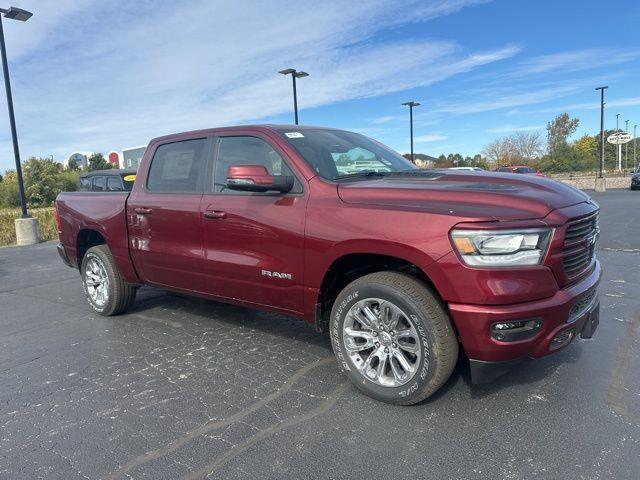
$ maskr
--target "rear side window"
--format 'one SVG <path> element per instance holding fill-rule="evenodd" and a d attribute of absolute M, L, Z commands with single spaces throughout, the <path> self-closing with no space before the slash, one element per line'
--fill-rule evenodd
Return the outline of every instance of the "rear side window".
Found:
<path fill-rule="evenodd" d="M 535 173 L 535 171 L 533 168 L 529 167 L 520 167 L 515 170 L 515 173 L 527 174 L 528 173 Z"/>
<path fill-rule="evenodd" d="M 170 143 L 159 146 L 156 150 L 152 159 L 147 182 L 147 190 L 158 192 L 202 192 L 202 171 L 204 166 L 205 152 L 207 142 L 206 139 L 195 139 Z"/>
<path fill-rule="evenodd" d="M 102 191 L 106 190 L 106 178 L 103 176 L 97 176 L 93 178 L 93 190 L 96 191 Z"/>
<path fill-rule="evenodd" d="M 79 180 L 79 190 L 82 191 L 87 191 L 91 189 L 91 179 L 86 177 L 81 177 Z"/>
<path fill-rule="evenodd" d="M 107 180 L 107 190 L 110 191 L 120 191 L 122 190 L 122 186 L 121 182 L 120 177 L 108 177 Z"/>

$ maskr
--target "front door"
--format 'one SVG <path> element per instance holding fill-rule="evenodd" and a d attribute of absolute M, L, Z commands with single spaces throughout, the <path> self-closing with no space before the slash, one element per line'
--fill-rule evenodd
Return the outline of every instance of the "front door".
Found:
<path fill-rule="evenodd" d="M 293 191 L 287 194 L 242 192 L 230 190 L 226 187 L 226 175 L 229 166 L 245 164 L 264 165 L 270 174 L 293 174 L 282 153 L 265 138 L 246 135 L 219 136 L 214 143 L 213 192 L 203 194 L 201 205 L 203 235 L 204 265 L 208 292 L 215 295 L 273 307 L 294 312 L 302 312 L 304 227 L 306 200 L 301 183 L 296 179 Z"/>
<path fill-rule="evenodd" d="M 144 188 L 136 190 L 128 199 L 127 210 L 129 219 L 132 256 L 137 272 L 146 282 L 167 288 L 201 292 L 205 289 L 202 271 L 203 250 L 202 241 L 202 218 L 200 212 L 206 159 L 209 154 L 209 138 L 196 138 L 161 145 L 155 150 L 146 179 Z"/>

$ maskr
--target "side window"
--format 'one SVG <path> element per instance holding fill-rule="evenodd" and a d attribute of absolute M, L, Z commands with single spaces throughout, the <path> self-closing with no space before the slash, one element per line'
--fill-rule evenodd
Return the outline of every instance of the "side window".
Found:
<path fill-rule="evenodd" d="M 79 190 L 82 191 L 89 191 L 91 188 L 91 179 L 86 177 L 81 177 L 79 180 Z"/>
<path fill-rule="evenodd" d="M 197 192 L 202 191 L 201 181 L 202 177 L 202 169 L 205 158 L 207 139 L 199 139 L 180 141 L 162 145 L 157 148 L 152 159 L 147 181 L 147 187 L 150 191 L 159 192 Z"/>
<path fill-rule="evenodd" d="M 293 176 L 293 172 L 283 159 L 273 148 L 269 143 L 258 137 L 246 136 L 235 136 L 231 137 L 221 137 L 219 141 L 214 176 L 214 192 L 227 192 L 237 194 L 241 192 L 228 190 L 226 181 L 228 168 L 234 165 L 264 165 L 270 175 L 289 175 Z M 292 193 L 302 193 L 302 188 L 296 179 Z"/>
<path fill-rule="evenodd" d="M 116 177 L 112 176 L 107 178 L 107 190 L 110 191 L 120 191 L 122 190 L 122 186 L 121 182 L 120 177 Z"/>
<path fill-rule="evenodd" d="M 93 177 L 93 190 L 96 191 L 102 191 L 106 190 L 106 178 L 103 176 L 95 176 L 97 177 Z"/>

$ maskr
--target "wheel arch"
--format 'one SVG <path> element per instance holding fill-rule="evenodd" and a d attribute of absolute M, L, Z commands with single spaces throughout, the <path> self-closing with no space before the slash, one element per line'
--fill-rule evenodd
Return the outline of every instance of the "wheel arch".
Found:
<path fill-rule="evenodd" d="M 78 268 L 81 268 L 84 256 L 91 247 L 104 244 L 108 245 L 107 241 L 103 234 L 99 231 L 91 228 L 84 228 L 79 230 L 76 239 L 76 259 Z"/>
<path fill-rule="evenodd" d="M 413 256 L 382 253 L 378 250 L 373 251 L 344 253 L 334 259 L 326 270 L 321 281 L 316 304 L 315 321 L 315 326 L 318 331 L 327 331 L 330 313 L 335 299 L 343 288 L 356 279 L 369 274 L 384 271 L 395 271 L 405 273 L 417 279 L 431 289 L 441 298 L 440 293 L 431 279 L 419 265 L 418 259 Z"/>

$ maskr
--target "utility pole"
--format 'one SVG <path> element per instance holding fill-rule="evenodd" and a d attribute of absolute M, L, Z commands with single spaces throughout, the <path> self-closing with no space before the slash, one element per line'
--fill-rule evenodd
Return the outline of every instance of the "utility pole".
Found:
<path fill-rule="evenodd" d="M 600 161 L 598 178 L 603 178 L 604 160 L 605 145 L 604 126 L 604 109 L 605 105 L 604 98 L 604 92 L 609 86 L 596 87 L 596 90 L 601 90 L 601 96 L 600 119 L 600 125 L 601 147 L 601 156 Z"/>
<path fill-rule="evenodd" d="M 638 124 L 634 125 L 634 137 L 633 141 L 634 143 L 633 150 L 633 168 L 634 170 L 637 166 L 636 149 L 636 135 L 637 125 Z"/>
<path fill-rule="evenodd" d="M 410 118 L 410 148 L 411 162 L 414 163 L 414 153 L 413 130 L 413 108 L 421 105 L 420 103 L 413 101 L 409 101 L 401 104 L 404 106 L 409 106 Z"/>
<path fill-rule="evenodd" d="M 620 144 L 617 144 L 617 170 L 620 171 L 622 170 L 622 144 L 618 143 Z M 616 114 L 616 133 L 619 133 L 620 129 L 619 128 L 619 120 L 620 114 Z"/>
<path fill-rule="evenodd" d="M 625 143 L 625 170 L 629 169 L 628 168 L 628 143 L 629 142 Z M 625 123 L 625 133 L 627 133 L 630 131 L 628 130 L 629 124 L 629 120 L 626 120 Z"/>

